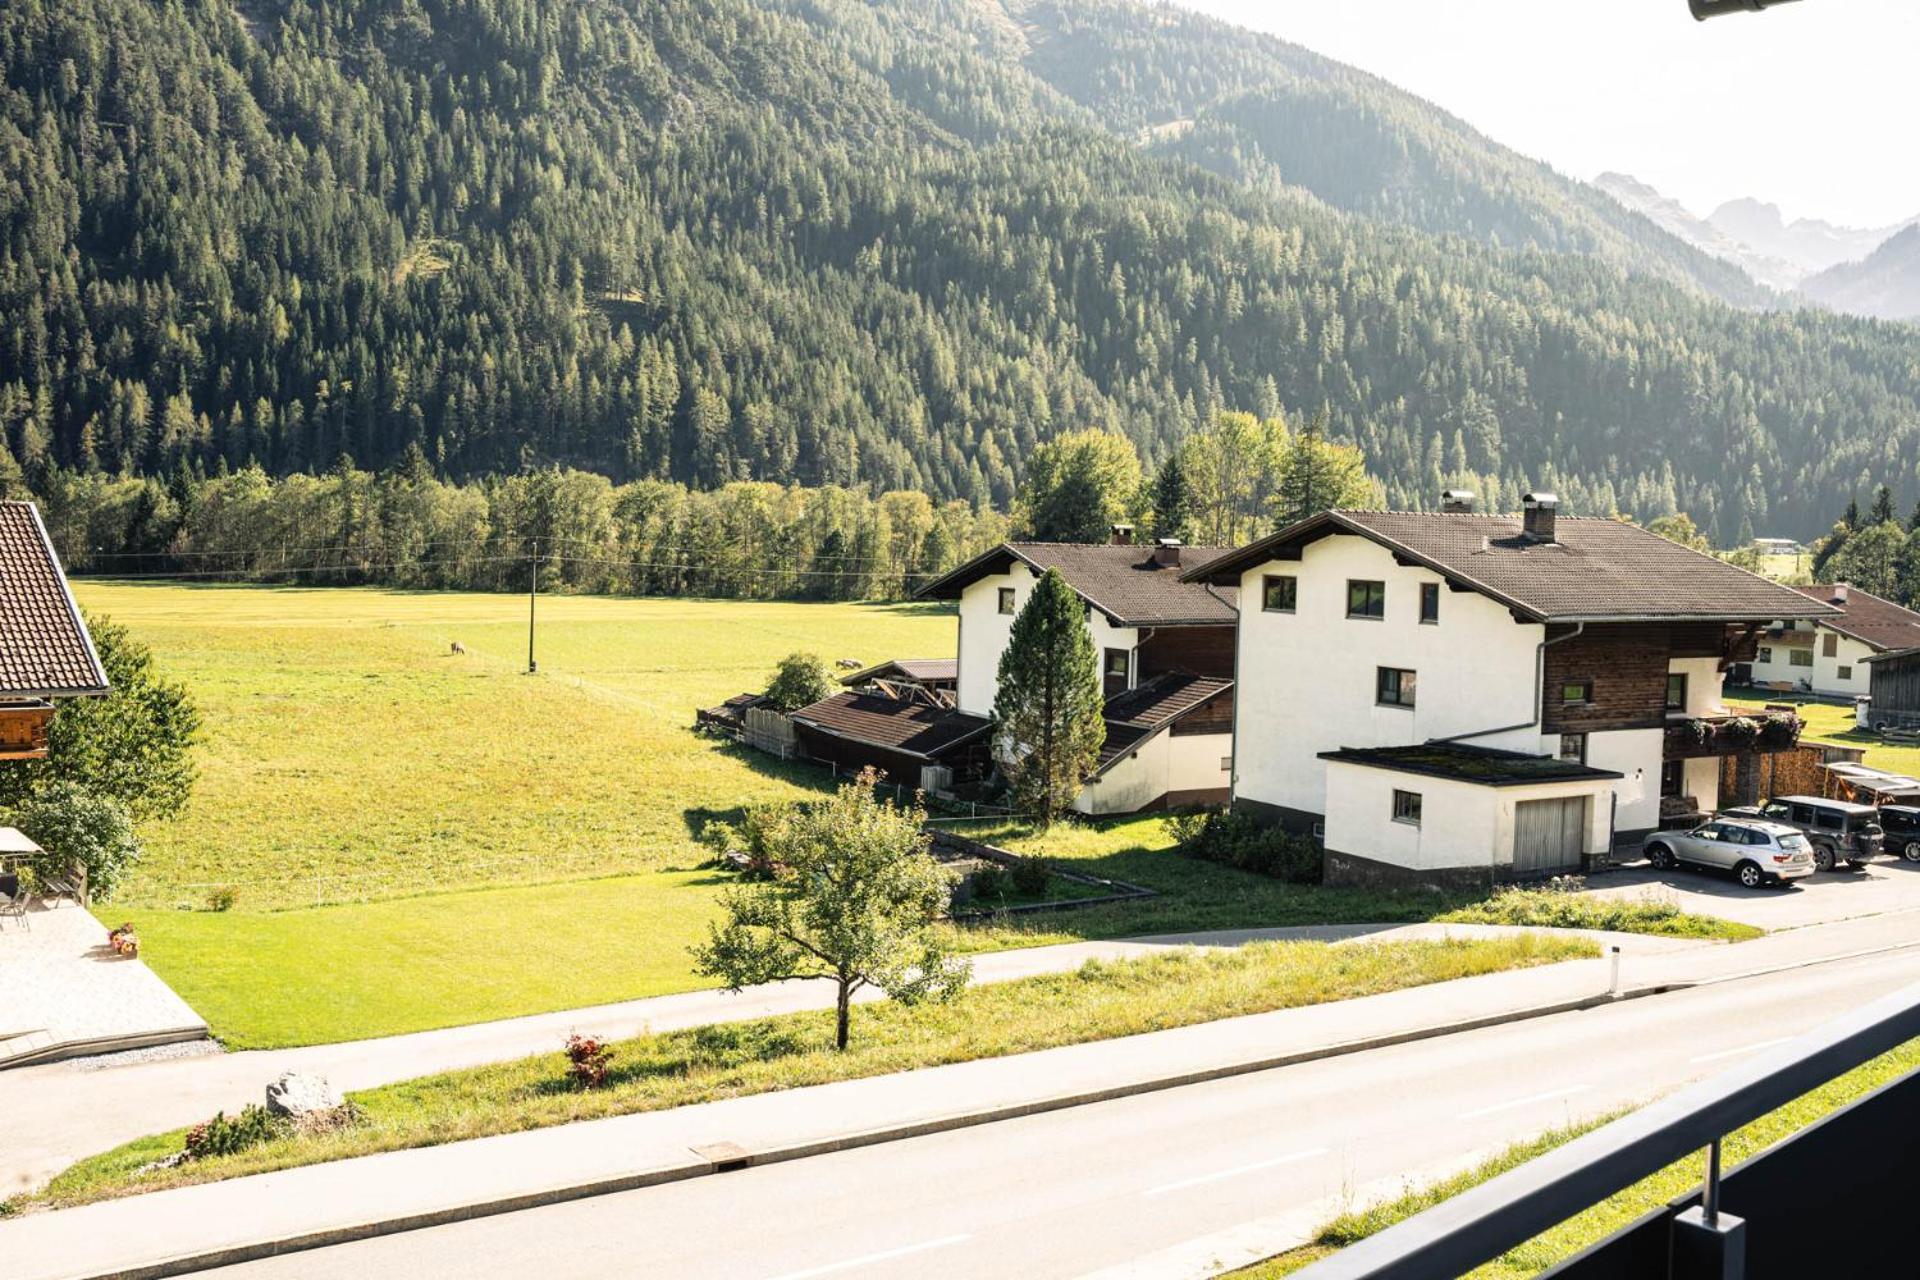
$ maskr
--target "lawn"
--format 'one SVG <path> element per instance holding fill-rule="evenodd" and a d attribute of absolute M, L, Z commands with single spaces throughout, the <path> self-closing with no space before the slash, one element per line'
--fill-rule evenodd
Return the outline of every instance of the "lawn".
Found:
<path fill-rule="evenodd" d="M 614 1044 L 609 1084 L 591 1092 L 569 1087 L 560 1052 L 406 1081 L 350 1095 L 364 1115 L 361 1124 L 328 1134 L 283 1136 L 245 1151 L 142 1174 L 142 1165 L 182 1149 L 184 1130 L 142 1139 L 82 1162 L 53 1180 L 39 1201 L 54 1206 L 378 1152 L 1095 1041 L 1596 955 L 1597 947 L 1581 939 L 1522 934 L 1490 941 L 1462 940 L 1333 945 L 1301 942 L 1258 944 L 1230 951 L 1179 950 L 1138 960 L 1088 964 L 1077 971 L 972 987 L 953 1000 L 908 1008 L 890 1003 L 856 1006 L 849 1050 L 833 1049 L 833 1015 L 824 1011 L 647 1035 Z"/>
<path fill-rule="evenodd" d="M 1769 695 L 1749 700 L 1727 699 L 1729 709 L 1758 710 L 1769 704 L 1793 704 L 1806 725 L 1802 740 L 1834 743 L 1866 748 L 1864 763 L 1869 766 L 1907 775 L 1920 774 L 1920 746 L 1890 745 L 1873 733 L 1859 731 L 1852 706 L 1803 699 L 1790 695 Z"/>

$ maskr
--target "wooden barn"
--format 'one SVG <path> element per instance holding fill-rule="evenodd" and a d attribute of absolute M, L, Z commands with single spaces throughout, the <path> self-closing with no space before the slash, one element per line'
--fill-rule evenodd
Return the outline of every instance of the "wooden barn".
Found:
<path fill-rule="evenodd" d="M 1869 726 L 1880 731 L 1920 731 L 1920 647 L 1877 654 L 1867 661 L 1871 671 L 1871 702 L 1867 713 Z"/>

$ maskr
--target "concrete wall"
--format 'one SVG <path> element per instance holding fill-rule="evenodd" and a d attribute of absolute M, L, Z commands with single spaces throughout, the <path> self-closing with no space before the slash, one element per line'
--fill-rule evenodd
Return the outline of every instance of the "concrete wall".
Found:
<path fill-rule="evenodd" d="M 1495 876 L 1509 875 L 1512 867 L 1516 806 L 1524 801 L 1585 795 L 1590 797 L 1585 850 L 1589 855 L 1607 850 L 1610 840 L 1611 793 L 1607 782 L 1592 780 L 1512 787 L 1491 787 L 1326 760 L 1327 807 L 1325 844 L 1330 854 L 1338 853 L 1421 872 L 1490 868 Z M 1422 797 L 1422 820 L 1418 826 L 1392 819 L 1394 790 L 1412 791 Z"/>
<path fill-rule="evenodd" d="M 1759 647 L 1770 655 L 1769 661 L 1752 663 L 1753 680 L 1757 683 L 1787 682 L 1820 695 L 1849 698 L 1870 693 L 1871 670 L 1865 662 L 1875 651 L 1866 644 L 1810 622 L 1795 623 L 1780 638 L 1762 636 Z M 1795 666 L 1788 656 L 1795 649 L 1812 653 L 1812 666 Z M 1834 636 L 1835 654 L 1830 657 L 1825 653 L 1828 635 Z M 1847 669 L 1848 675 L 1842 679 L 1841 668 Z"/>
<path fill-rule="evenodd" d="M 1592 767 L 1619 772 L 1624 776 L 1612 785 L 1618 798 L 1615 825 L 1622 832 L 1653 830 L 1660 824 L 1660 781 L 1664 750 L 1664 731 L 1657 729 L 1594 732 L 1588 736 L 1587 763 Z M 1551 749 L 1557 752 L 1557 739 Z"/>
<path fill-rule="evenodd" d="M 1301 561 L 1271 561 L 1241 579 L 1235 796 L 1257 804 L 1314 813 L 1328 813 L 1323 750 L 1408 744 L 1511 724 L 1526 724 L 1526 729 L 1474 739 L 1473 745 L 1536 752 L 1539 748 L 1535 679 L 1536 653 L 1546 631 L 1540 624 L 1518 624 L 1504 607 L 1478 594 L 1453 592 L 1430 570 L 1397 565 L 1389 551 L 1361 537 L 1337 534 L 1307 545 Z M 1415 709 L 1376 706 L 1376 669 L 1382 665 L 1415 670 L 1420 678 Z M 1348 619 L 1346 613 L 1348 579 L 1378 580 L 1386 583 L 1385 620 Z M 1297 611 L 1291 615 L 1261 611 L 1261 578 L 1268 573 L 1294 575 L 1299 582 Z M 1442 583 L 1438 624 L 1418 621 L 1421 583 Z"/>

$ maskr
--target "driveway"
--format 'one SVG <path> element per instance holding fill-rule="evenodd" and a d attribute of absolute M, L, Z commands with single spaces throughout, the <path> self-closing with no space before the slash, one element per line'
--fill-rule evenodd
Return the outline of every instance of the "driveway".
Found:
<path fill-rule="evenodd" d="M 1643 862 L 1591 877 L 1587 891 L 1603 897 L 1632 897 L 1654 892 L 1675 898 L 1685 911 L 1740 921 L 1772 932 L 1890 912 L 1920 910 L 1920 865 L 1885 856 L 1870 862 L 1865 869 L 1818 873 L 1781 888 L 1744 889 L 1724 873 L 1683 869 L 1659 873 Z"/>

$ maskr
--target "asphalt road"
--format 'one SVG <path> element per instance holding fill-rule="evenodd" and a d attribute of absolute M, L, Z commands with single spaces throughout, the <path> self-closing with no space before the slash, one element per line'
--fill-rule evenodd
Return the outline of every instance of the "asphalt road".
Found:
<path fill-rule="evenodd" d="M 1271 1253 L 1349 1202 L 1441 1174 L 1545 1128 L 1630 1105 L 1716 1071 L 1920 977 L 1920 951 L 1905 951 L 1750 979 L 1002 1123 L 297 1254 L 208 1273 L 237 1280 L 458 1276 L 470 1280 L 570 1273 L 602 1277 L 775 1280 L 969 1277 L 1200 1276 Z"/>

